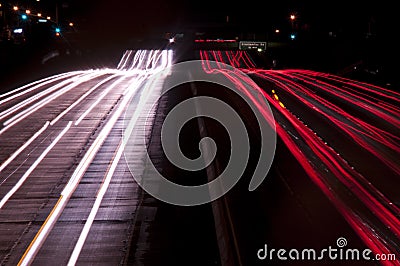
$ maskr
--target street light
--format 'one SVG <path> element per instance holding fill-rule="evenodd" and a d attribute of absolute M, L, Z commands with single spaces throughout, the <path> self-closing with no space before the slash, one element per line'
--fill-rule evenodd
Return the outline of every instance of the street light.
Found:
<path fill-rule="evenodd" d="M 70 22 L 69 25 L 71 27 L 75 26 L 74 25 L 74 23 Z"/>
<path fill-rule="evenodd" d="M 18 6 L 13 6 L 13 10 L 16 11 L 18 11 L 19 7 L 18 9 Z"/>
<path fill-rule="evenodd" d="M 43 15 L 40 13 L 38 13 L 37 16 L 40 17 Z"/>
<path fill-rule="evenodd" d="M 51 20 L 51 17 L 49 16 L 48 15 L 47 20 Z"/>
<path fill-rule="evenodd" d="M 292 32 L 294 29 L 294 24 L 296 19 L 296 15 L 295 14 L 291 14 L 290 17 L 291 22 Z"/>
<path fill-rule="evenodd" d="M 29 15 L 30 13 L 31 15 L 31 11 L 30 10 L 26 10 L 26 12 L 25 13 Z"/>

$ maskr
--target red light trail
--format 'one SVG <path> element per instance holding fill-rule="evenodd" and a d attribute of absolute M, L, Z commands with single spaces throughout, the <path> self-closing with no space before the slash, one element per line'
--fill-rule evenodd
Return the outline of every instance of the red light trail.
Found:
<path fill-rule="evenodd" d="M 274 90 L 273 96 L 267 93 L 268 87 L 260 88 L 252 79 L 238 71 L 227 70 L 222 62 L 241 69 L 245 73 L 265 81 L 283 94 L 295 99 L 308 109 L 317 113 L 343 134 L 353 139 L 355 143 L 375 157 L 390 169 L 395 175 L 400 176 L 399 155 L 400 151 L 398 131 L 400 123 L 400 94 L 380 87 L 339 77 L 333 75 L 303 70 L 281 70 L 277 71 L 257 69 L 254 63 L 246 52 L 222 51 L 200 51 L 200 57 L 203 61 L 204 70 L 208 73 L 222 73 L 259 107 L 263 107 L 261 102 L 267 100 L 276 116 L 276 129 L 279 136 L 310 178 L 330 200 L 354 230 L 370 249 L 376 254 L 395 253 L 399 255 L 399 246 L 391 243 L 399 243 L 400 235 L 400 208 L 397 206 L 364 176 L 356 170 L 332 147 L 327 144 L 312 127 L 305 125 L 291 110 L 290 105 L 283 106 Z M 386 125 L 384 129 L 375 125 L 368 119 L 354 115 L 333 102 L 326 99 L 333 98 L 360 110 Z M 371 214 L 378 218 L 385 228 L 389 229 L 393 235 L 389 237 L 378 229 L 383 226 L 370 219 Z M 262 97 L 257 98 L 247 91 L 249 86 Z M 350 197 L 344 195 L 342 190 L 346 190 L 354 196 L 359 203 Z M 399 261 L 386 262 L 382 261 L 383 265 L 400 265 Z M 210 66 L 209 60 L 217 61 L 218 70 Z M 368 208 L 368 211 L 356 207 L 362 205 Z M 342 186 L 338 188 L 336 180 L 341 182 Z M 271 124 L 271 117 L 265 117 L 267 121 Z"/>

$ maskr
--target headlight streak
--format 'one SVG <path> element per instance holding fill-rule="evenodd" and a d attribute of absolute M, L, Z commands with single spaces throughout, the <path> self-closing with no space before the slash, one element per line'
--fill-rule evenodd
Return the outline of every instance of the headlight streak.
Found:
<path fill-rule="evenodd" d="M 48 234 L 51 230 L 58 219 L 81 180 L 89 166 L 92 162 L 107 137 L 113 128 L 115 124 L 123 112 L 130 99 L 136 92 L 132 87 L 128 95 L 126 95 L 118 107 L 104 126 L 98 136 L 85 154 L 61 193 L 60 200 L 53 210 L 51 214 L 43 225 L 41 229 L 36 236 L 29 248 L 21 259 L 19 265 L 27 265 L 31 264 L 35 256 L 46 239 Z"/>
<path fill-rule="evenodd" d="M 0 209 L 4 208 L 3 207 L 7 202 L 14 194 L 23 184 L 27 179 L 29 176 L 36 168 L 45 157 L 58 142 L 65 134 L 68 131 L 72 124 L 71 120 L 68 124 L 62 131 L 52 142 L 36 160 L 25 173 L 14 186 L 1 200 L 0 203 Z"/>
<path fill-rule="evenodd" d="M 281 108 L 273 98 L 259 88 L 253 88 L 262 92 L 267 100 L 293 125 L 297 132 L 317 156 L 325 165 L 334 176 L 338 179 L 364 203 L 381 221 L 386 227 L 392 231 L 398 239 L 400 236 L 400 222 L 398 216 L 400 212 L 398 208 L 369 182 L 342 159 L 338 153 L 328 146 L 313 132 L 305 125 L 284 108 Z M 355 213 L 337 193 L 329 186 L 329 181 L 324 177 L 324 173 L 318 172 L 318 169 L 313 166 L 311 161 L 281 125 L 277 124 L 277 132 L 291 152 L 297 159 L 309 176 L 320 188 L 336 207 L 361 238 L 375 253 L 396 252 L 397 248 L 386 241 L 385 236 L 375 230 L 374 226 L 364 215 Z M 225 71 L 231 78 L 235 77 L 236 73 L 230 73 L 223 69 L 211 69 L 207 63 L 209 56 L 207 52 L 201 52 L 200 56 L 205 61 L 203 65 L 206 71 L 213 74 L 213 71 Z M 277 73 L 281 73 L 285 71 L 273 71 L 253 70 L 254 73 L 268 75 L 269 81 Z M 279 88 L 285 88 L 283 83 L 274 82 Z M 249 73 L 253 71 L 246 71 Z"/>
<path fill-rule="evenodd" d="M 9 158 L 0 165 L 0 172 L 10 163 L 27 147 L 43 132 L 46 130 L 50 123 L 49 122 L 46 122 L 44 126 L 39 130 L 27 141 L 11 155 L 10 156 Z"/>
<path fill-rule="evenodd" d="M 90 107 L 85 110 L 81 115 L 75 122 L 75 126 L 79 125 L 82 121 L 100 102 L 100 101 L 104 99 L 108 93 L 120 83 L 128 77 L 125 75 L 119 78 L 110 85 L 108 86 L 106 90 L 104 90 L 97 98 L 96 96 L 96 101 L 92 103 Z M 134 80 L 136 79 L 135 77 Z"/>
<path fill-rule="evenodd" d="M 108 188 L 117 166 L 122 156 L 124 149 L 122 142 L 120 142 L 116 151 L 115 155 L 111 161 L 112 162 L 107 171 L 106 176 L 97 194 L 95 202 L 93 206 L 82 230 L 77 242 L 71 255 L 67 265 L 71 266 L 75 265 L 78 259 L 85 242 L 100 206 L 104 196 Z"/>
<path fill-rule="evenodd" d="M 64 73 L 49 77 L 27 84 L 4 94 L 0 95 L 0 98 L 3 98 L 9 95 L 11 95 L 11 96 L 2 100 L 0 100 L 0 105 L 23 95 L 44 86 L 45 85 L 52 83 L 65 78 L 83 73 L 85 71 L 74 71 L 72 72 Z M 21 91 L 22 89 L 22 92 L 18 92 Z"/>
<path fill-rule="evenodd" d="M 0 135 L 13 126 L 30 115 L 38 110 L 50 102 L 64 94 L 79 85 L 91 79 L 105 74 L 103 73 L 92 73 L 67 86 L 63 88 L 49 96 L 39 102 L 19 113 L 13 117 L 4 122 L 5 127 L 1 130 L 0 131 Z"/>
<path fill-rule="evenodd" d="M 59 89 L 68 84 L 73 82 L 77 77 L 81 77 L 85 75 L 84 73 L 79 73 L 81 74 L 77 74 L 70 78 L 52 86 L 51 87 L 32 96 L 20 102 L 5 110 L 1 112 L 0 113 L 0 120 L 3 119 L 17 111 L 40 99 L 40 98 L 45 96 Z M 36 86 L 38 87 L 38 88 L 43 86 L 44 85 L 40 84 Z M 52 83 L 54 81 L 52 81 L 48 83 Z"/>
<path fill-rule="evenodd" d="M 58 121 L 65 115 L 69 112 L 82 101 L 89 95 L 94 91 L 104 84 L 113 79 L 116 77 L 120 76 L 120 74 L 115 74 L 111 76 L 107 78 L 106 78 L 98 83 L 89 90 L 78 99 L 71 105 L 66 109 L 50 122 L 50 125 L 53 125 Z"/>
<path fill-rule="evenodd" d="M 128 59 L 129 59 L 130 55 L 133 52 L 130 50 L 128 50 L 124 52 L 123 56 L 120 61 L 117 67 L 118 71 L 119 70 L 124 68 L 126 64 Z"/>
<path fill-rule="evenodd" d="M 107 122 L 102 128 L 99 134 L 87 151 L 61 193 L 59 200 L 22 257 L 18 265 L 30 265 L 56 222 L 63 211 L 69 200 L 79 184 L 89 166 L 92 162 L 108 136 L 133 96 L 138 93 L 139 86 L 148 75 L 152 74 L 154 70 L 149 69 L 142 72 L 142 74 L 131 79 L 128 87 L 123 93 L 123 98 L 111 115 Z M 90 230 L 92 224 L 102 199 L 121 156 L 123 149 L 123 143 L 116 150 L 116 156 L 110 161 L 111 165 L 104 183 L 101 187 L 94 206 L 77 243 L 73 253 L 70 258 L 69 265 L 74 265 L 78 259 L 80 251 Z M 125 79 L 136 75 L 134 70 L 132 72 L 120 70 L 115 73 L 123 76 L 106 88 L 101 96 L 102 98 L 121 81 Z M 172 54 L 164 52 L 162 54 L 167 53 L 166 56 L 157 57 L 162 60 L 161 65 L 168 65 L 173 62 L 163 62 L 172 58 Z M 140 98 L 144 100 L 148 98 L 152 93 L 151 88 L 147 88 L 150 90 L 141 90 Z M 87 113 L 86 111 L 74 124 L 79 124 Z M 145 105 L 140 105 L 135 112 L 140 113 Z M 99 101 L 97 101 L 88 109 L 92 110 Z M 129 54 L 123 61 L 128 61 Z M 144 63 L 143 59 L 140 64 Z M 101 83 L 105 83 L 104 79 Z"/>
<path fill-rule="evenodd" d="M 140 50 L 134 51 L 129 49 L 124 55 L 118 65 L 118 70 L 131 74 L 142 74 L 146 75 L 150 73 L 155 73 L 163 69 L 172 63 L 172 59 L 171 55 L 173 50 Z"/>
<path fill-rule="evenodd" d="M 89 90 L 70 106 L 50 122 L 50 124 L 46 123 L 46 126 L 36 133 L 4 162 L 0 166 L 0 172 L 14 159 L 35 139 L 43 132 L 48 125 L 52 126 L 77 105 L 86 97 L 95 90 L 115 77 L 122 76 L 121 79 L 109 86 L 106 91 L 102 93 L 101 98 L 102 99 L 119 83 L 125 78 L 136 75 L 136 74 L 125 71 L 109 69 L 105 69 L 101 70 L 81 71 L 70 72 L 57 75 L 33 82 L 0 96 L 4 97 L 12 94 L 12 96 L 2 100 L 1 102 L 4 103 L 23 95 L 36 89 L 57 81 L 69 77 L 69 79 L 61 82 L 15 105 L 11 108 L 0 113 L 4 117 L 13 112 L 33 102 L 37 99 L 56 90 L 61 88 L 71 82 L 76 82 L 74 83 L 84 81 L 85 79 L 90 80 L 91 77 L 95 78 L 98 73 L 110 74 L 115 73 L 115 74 L 101 81 Z M 169 50 L 160 52 L 157 57 L 152 57 L 153 64 L 157 65 L 157 60 L 161 61 L 160 67 L 162 68 L 172 64 L 172 51 Z M 85 117 L 100 101 L 99 100 L 89 108 L 75 123 L 77 126 Z M 128 58 L 132 53 L 132 51 L 127 51 L 119 64 L 123 64 L 127 62 Z M 140 84 L 144 79 L 131 79 L 131 83 Z M 135 54 L 135 59 L 144 52 L 142 51 Z M 3 128 L 0 132 L 1 133 L 9 128 Z M 136 59 L 132 64 L 137 64 Z M 12 93 L 20 92 L 17 95 Z M 122 94 L 126 95 L 126 91 Z M 82 78 L 84 80 L 78 80 Z"/>

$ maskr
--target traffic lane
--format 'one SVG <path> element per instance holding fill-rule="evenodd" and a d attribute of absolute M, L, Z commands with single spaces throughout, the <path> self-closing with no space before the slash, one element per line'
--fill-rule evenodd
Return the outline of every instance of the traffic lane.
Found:
<path fill-rule="evenodd" d="M 59 125 L 50 126 L 38 139 L 37 139 L 20 155 L 13 160 L 1 174 L 2 178 L 2 184 L 1 189 L 7 191 L 8 187 L 25 172 L 30 165 L 38 158 L 46 147 L 48 147 L 50 142 L 57 136 L 55 132 L 60 132 L 63 128 Z M 123 87 L 107 94 L 108 97 L 94 108 L 95 116 L 90 117 L 91 113 L 88 114 L 89 117 L 85 118 L 89 122 L 84 125 L 86 128 L 82 127 L 82 131 L 77 131 L 77 136 L 81 137 L 83 141 L 80 143 L 84 145 L 86 140 L 88 140 L 101 125 L 105 117 L 110 111 L 113 105 L 115 105 L 121 97 L 124 87 Z M 77 110 L 71 110 L 71 119 L 78 117 L 76 113 L 81 106 L 77 105 Z M 20 144 L 13 139 L 11 139 L 6 142 L 16 146 Z M 39 111 L 36 115 L 41 115 L 43 111 Z M 84 101 L 82 105 L 88 104 L 90 103 Z M 50 135 L 44 135 L 51 131 Z M 97 124 L 93 123 L 93 121 L 97 121 Z M 66 123 L 61 121 L 61 125 Z M 31 121 L 27 119 L 26 123 Z M 96 98 L 96 95 L 92 96 Z M 87 99 L 89 102 L 91 99 Z M 21 140 L 18 137 L 17 140 Z"/>
<path fill-rule="evenodd" d="M 122 101 L 109 110 L 110 118 L 101 122 L 106 123 L 98 135 L 77 167 L 61 194 L 60 203 L 56 205 L 53 212 L 49 214 L 48 219 L 43 225 L 44 230 L 41 230 L 32 242 L 32 247 L 27 250 L 27 255 L 23 257 L 24 262 L 33 260 L 41 263 L 50 261 L 56 257 L 50 257 L 47 255 L 57 253 L 57 251 L 49 252 L 55 247 L 47 242 L 52 243 L 53 239 L 59 237 L 58 233 L 62 231 L 70 237 L 66 239 L 64 253 L 56 255 L 57 259 L 70 263 L 74 263 L 79 259 L 80 251 L 84 247 L 87 236 L 90 232 L 99 208 L 103 200 L 103 196 L 107 190 L 115 169 L 122 155 L 122 146 L 121 141 L 123 124 L 122 122 L 124 118 L 123 113 L 128 103 L 131 96 L 141 99 L 145 92 L 150 97 L 149 91 L 144 91 L 130 87 L 130 92 L 126 94 Z M 73 222 L 77 219 L 85 221 L 84 226 L 77 229 L 78 235 L 73 238 L 71 233 L 69 235 L 67 230 L 57 228 L 63 226 L 62 221 L 63 218 L 68 219 L 68 217 L 72 217 Z M 140 105 L 134 110 L 139 116 L 142 112 L 146 114 L 146 105 Z M 78 241 L 74 247 L 72 255 L 67 248 L 79 237 Z M 114 255 L 114 260 L 120 260 L 122 255 Z M 152 93 L 157 95 L 157 90 L 153 86 Z M 102 245 L 100 244 L 90 248 L 95 249 Z M 89 181 L 85 178 L 88 173 Z M 72 231 L 77 227 L 72 226 Z M 72 210 L 70 216 L 68 211 Z M 72 203 L 73 207 L 68 208 Z M 147 104 L 147 108 L 152 107 Z M 45 233 L 48 229 L 49 234 Z"/>
<path fill-rule="evenodd" d="M 279 112 L 277 114 L 283 116 L 284 120 L 278 118 L 277 132 L 310 177 L 326 195 L 363 240 L 375 254 L 380 254 L 397 253 L 398 247 L 396 239 L 399 231 L 398 220 L 395 213 L 398 213 L 397 207 L 391 203 L 391 201 L 378 191 L 345 161 L 340 156 L 336 151 L 332 149 L 311 129 L 286 109 L 272 97 L 267 94 L 263 94 Z M 282 124 L 286 119 L 288 123 Z"/>
<path fill-rule="evenodd" d="M 42 207 L 42 205 L 46 206 L 46 203 L 55 205 L 54 201 L 48 202 L 48 197 L 54 197 L 52 193 L 59 194 L 69 175 L 71 174 L 74 167 L 81 158 L 81 156 L 90 144 L 94 136 L 104 121 L 109 111 L 118 100 L 123 90 L 121 88 L 120 93 L 115 92 L 95 110 L 96 114 L 92 117 L 85 119 L 81 126 L 72 128 L 71 130 L 60 143 L 60 148 L 56 148 L 53 155 L 50 153 L 48 158 L 46 158 L 41 169 L 34 172 L 37 178 L 29 178 L 20 191 L 16 194 L 21 193 L 29 198 L 32 194 L 39 198 L 36 205 L 24 205 L 33 215 L 32 219 L 25 219 L 31 221 L 26 223 L 22 229 L 14 224 L 7 224 L 7 231 L 20 230 L 15 234 L 20 236 L 22 244 L 12 248 L 8 247 L 6 256 L 10 260 L 16 262 L 20 259 L 26 248 L 35 235 L 30 233 L 33 229 L 36 233 L 39 229 L 39 226 L 31 226 L 36 223 L 41 224 L 50 212 L 52 208 Z M 8 243 L 13 243 L 17 240 L 9 235 L 3 236 Z M 69 156 L 68 160 L 65 158 L 60 158 L 60 155 Z M 52 177 L 48 179 L 42 179 L 43 175 Z M 39 155 L 33 153 L 31 155 L 33 159 Z M 15 200 L 15 205 L 20 205 L 19 201 Z M 9 208 L 14 208 L 10 204 Z M 29 233 L 23 233 L 25 231 L 29 231 Z M 19 213 L 13 213 L 15 216 Z M 20 219 L 24 220 L 21 216 Z"/>
<path fill-rule="evenodd" d="M 82 146 L 85 147 L 85 139 L 82 138 L 82 130 L 79 135 L 77 131 L 71 130 L 54 148 L 52 151 L 29 177 L 22 186 L 9 201 L 0 212 L 8 217 L 8 219 L 13 219 L 14 223 L 10 223 L 5 219 L 1 219 L 1 226 L 14 234 L 2 235 L 1 239 L 7 239 L 9 243 L 18 242 L 18 244 L 10 250 L 7 256 L 11 264 L 16 265 L 42 225 L 55 205 L 64 186 L 69 177 L 72 173 L 75 166 L 79 161 L 79 154 L 82 150 Z M 90 138 L 92 132 L 87 132 L 86 137 Z M 11 213 L 6 213 L 6 210 L 15 210 Z M 16 239 L 13 235 L 19 236 Z M 14 225 L 23 225 L 23 227 Z"/>
<path fill-rule="evenodd" d="M 125 262 L 129 265 L 221 265 L 211 204 L 187 207 L 173 205 L 160 201 L 142 190 L 143 194 L 134 225 L 135 229 L 128 254 Z M 204 171 L 189 172 L 178 168 L 170 163 L 163 152 L 161 144 L 161 127 L 166 116 L 175 105 L 192 97 L 190 86 L 186 84 L 175 87 L 172 91 L 161 97 L 156 111 L 156 115 L 148 145 L 148 153 L 156 169 L 166 178 L 176 183 L 189 186 L 207 183 L 207 176 Z M 198 145 L 200 139 L 197 121 L 194 120 L 184 127 L 180 135 L 180 147 L 186 156 L 190 158 L 196 158 L 200 155 Z"/>
<path fill-rule="evenodd" d="M 227 90 L 198 85 L 198 91 L 203 94 L 221 98 L 237 110 L 244 120 L 250 134 L 251 150 L 249 163 L 244 175 L 237 184 L 225 197 L 228 203 L 234 230 L 240 250 L 242 261 L 245 265 L 253 265 L 257 263 L 265 263 L 257 259 L 257 251 L 266 244 L 276 247 L 286 247 L 290 248 L 305 247 L 325 248 L 334 244 L 336 239 L 345 234 L 354 246 L 366 247 L 328 199 L 311 180 L 286 148 L 282 142 L 278 142 L 277 150 L 272 169 L 263 184 L 256 191 L 248 192 L 248 186 L 252 173 L 257 163 L 259 152 L 259 140 L 258 125 L 251 113 L 239 99 L 236 95 Z M 224 139 L 217 141 L 224 136 L 223 129 L 211 121 L 206 119 L 206 126 L 210 136 L 219 143 L 225 143 Z M 219 152 L 218 161 L 220 171 L 224 169 L 229 153 L 229 145 L 218 145 Z M 287 179 L 296 180 L 296 182 L 288 182 Z M 280 263 L 278 260 L 272 263 Z M 329 232 L 325 228 L 330 228 Z"/>
<path fill-rule="evenodd" d="M 72 83 L 74 79 L 86 72 L 84 71 L 74 71 L 60 74 L 48 77 L 28 83 L 4 93 L 0 94 L 0 113 L 11 107 L 24 101 L 28 103 L 29 99 L 36 100 L 49 94 L 55 90 L 51 90 L 52 87 L 56 88 L 56 85 L 60 84 L 64 84 L 66 85 Z"/>
<path fill-rule="evenodd" d="M 103 82 L 98 83 L 91 90 L 86 92 L 80 97 L 78 103 L 76 100 L 72 105 L 61 103 L 62 99 L 54 104 L 57 106 L 69 106 L 56 116 L 57 122 L 61 119 L 69 121 L 75 121 L 79 118 L 81 120 L 80 125 L 84 132 L 93 129 L 87 127 L 91 127 L 94 129 L 99 126 L 92 123 L 89 121 L 96 119 L 101 122 L 105 112 L 103 105 L 112 106 L 120 98 L 125 87 L 119 88 L 111 87 L 115 90 L 109 91 L 110 83 L 113 84 L 116 77 L 109 80 L 108 78 Z M 50 137 L 49 132 L 53 132 L 58 126 L 53 125 L 54 120 L 49 124 L 47 121 L 40 129 L 35 131 L 35 126 L 40 126 L 31 122 L 31 117 L 27 117 L 26 119 L 20 122 L 20 127 L 26 130 L 19 130 L 17 124 L 15 129 L 7 134 L 7 132 L 0 136 L 7 140 L 2 145 L 1 155 L 7 159 L 1 165 L 0 171 L 2 175 L 5 173 L 13 173 L 24 161 L 34 157 L 31 152 L 36 150 L 42 141 Z M 36 116 L 42 116 L 42 111 L 38 110 Z M 13 137 L 6 138 L 13 133 Z M 30 127 L 25 126 L 30 122 Z M 77 89 L 84 91 L 81 87 Z M 27 153 L 29 156 L 22 156 Z M 101 94 L 101 99 L 98 98 Z M 98 86 L 100 84 L 103 86 Z"/>
<path fill-rule="evenodd" d="M 106 91 L 110 92 L 111 89 L 113 89 L 113 94 L 119 94 L 118 98 L 115 102 L 114 100 L 114 105 L 121 99 L 121 95 L 128 91 L 126 89 L 130 83 L 126 83 L 122 86 L 119 86 L 119 90 L 114 88 L 116 86 L 108 86 L 107 90 Z M 93 131 L 93 136 L 96 132 L 94 131 L 98 128 L 102 127 L 103 123 L 107 122 L 106 121 L 106 117 L 103 117 L 99 122 Z M 78 85 L 78 83 L 74 83 L 74 86 L 67 86 L 67 88 L 65 88 L 61 89 L 61 93 L 56 96 L 62 95 L 60 94 L 66 92 L 69 90 L 73 89 L 75 85 Z M 87 111 L 92 112 L 97 106 L 100 102 L 98 102 L 99 98 L 104 99 L 101 97 L 97 97 L 96 103 L 95 101 L 96 105 L 91 105 L 91 107 L 87 109 Z M 41 101 L 39 105 L 41 107 L 55 99 L 57 97 L 55 97 L 46 101 Z M 112 107 L 108 109 L 108 111 L 107 115 L 111 113 L 113 108 Z M 90 144 L 90 139 L 88 139 L 86 144 Z M 110 95 L 105 94 L 101 94 L 105 97 Z M 30 258 L 32 254 L 30 252 L 28 256 Z M 74 106 L 70 104 L 68 108 Z M 79 158 L 79 155 L 83 153 L 81 151 L 78 155 Z M 100 107 L 104 108 L 104 104 Z M 113 114 L 113 118 L 117 116 Z M 107 124 L 109 128 L 110 127 L 108 122 Z M 111 97 L 107 97 L 108 100 Z M 86 145 L 83 149 L 83 151 L 86 147 Z M 87 116 L 86 112 L 84 115 Z M 121 91 L 121 87 L 123 87 L 122 89 Z M 77 101 L 73 102 L 76 103 Z M 118 110 L 121 109 L 120 107 Z M 115 85 L 115 83 L 112 84 Z M 130 89 L 132 89 L 131 86 Z M 127 93 L 130 94 L 130 92 Z M 127 98 L 129 97 L 124 97 Z M 69 109 L 64 109 L 67 110 Z M 59 113 L 62 114 L 64 113 Z"/>
<path fill-rule="evenodd" d="M 30 176 L 34 176 L 34 172 L 41 167 L 45 169 L 44 175 L 46 176 L 50 173 L 53 172 L 57 173 L 60 162 L 54 161 L 54 157 L 51 154 L 52 150 L 58 148 L 54 147 L 48 150 L 53 144 L 57 145 L 61 140 L 57 141 L 57 138 L 66 136 L 63 134 L 69 123 L 65 122 L 55 126 L 45 135 L 40 138 L 29 147 L 21 154 L 14 159 L 0 174 L 1 181 L 0 186 L 0 196 L 2 200 L 9 191 L 22 179 L 27 175 Z M 53 163 L 54 168 L 50 169 L 46 169 L 45 163 Z M 66 149 L 66 157 L 71 156 Z M 70 162 L 66 161 L 64 162 L 68 164 Z"/>
<path fill-rule="evenodd" d="M 317 96 L 328 99 L 330 103 L 334 104 L 344 111 L 349 113 L 373 126 L 378 127 L 384 134 L 389 133 L 398 136 L 398 130 L 400 123 L 398 119 L 400 110 L 397 106 L 399 105 L 399 94 L 395 91 L 376 86 L 342 78 L 327 74 L 304 71 L 299 70 L 297 71 L 290 71 L 279 74 L 284 78 L 295 81 L 298 85 L 305 86 Z"/>
<path fill-rule="evenodd" d="M 104 179 L 114 158 L 115 152 L 121 140 L 122 132 L 122 120 L 115 126 L 90 165 L 65 207 L 61 215 L 55 224 L 40 250 L 34 259 L 34 264 L 41 265 L 44 263 L 53 263 L 60 262 L 67 265 L 78 238 L 88 217 Z M 93 246 L 93 250 L 102 245 L 100 241 L 97 245 Z M 117 256 L 118 261 L 121 256 Z M 61 237 L 63 241 L 59 241 Z M 136 208 L 133 205 L 132 209 Z"/>
<path fill-rule="evenodd" d="M 0 139 L 2 148 L 0 154 L 0 160 L 5 161 L 17 148 L 21 146 L 48 121 L 50 121 L 55 118 L 84 94 L 102 78 L 98 78 L 87 82 L 68 92 L 64 95 L 55 99 L 44 106 L 36 109 L 32 109 L 33 112 L 19 122 L 0 134 Z M 7 117 L 8 119 L 13 117 Z"/>
<path fill-rule="evenodd" d="M 123 159 L 118 166 L 103 200 L 79 257 L 77 264 L 80 265 L 95 264 L 122 265 L 129 249 L 131 235 L 137 233 L 132 229 L 134 220 L 137 214 L 136 210 L 140 202 L 140 193 L 138 185 L 134 180 Z"/>
<path fill-rule="evenodd" d="M 106 74 L 104 71 L 91 71 L 72 79 L 73 82 L 62 82 L 48 89 L 52 92 L 48 96 L 41 97 L 40 93 L 35 95 L 35 96 L 22 101 L 1 113 L 0 119 L 4 120 L 3 127 L 0 132 L 1 134 L 8 129 L 25 118 L 31 114 L 44 107 L 48 104 L 57 99 L 63 96 L 75 88 L 81 85 L 85 85 L 86 82 L 93 80 Z"/>

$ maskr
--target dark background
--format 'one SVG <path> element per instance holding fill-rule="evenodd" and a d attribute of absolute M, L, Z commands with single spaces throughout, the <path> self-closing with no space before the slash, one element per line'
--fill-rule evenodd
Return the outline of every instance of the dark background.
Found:
<path fill-rule="evenodd" d="M 288 45 L 277 48 L 271 48 L 261 58 L 276 59 L 280 68 L 304 68 L 341 74 L 348 74 L 352 77 L 362 79 L 383 85 L 398 84 L 395 71 L 399 56 L 397 38 L 400 26 L 394 1 L 293 1 L 198 1 L 185 1 L 181 0 L 167 1 L 85 0 L 87 1 L 71 0 L 60 1 L 44 0 L 38 2 L 34 0 L 1 1 L 3 7 L 17 5 L 55 18 L 56 8 L 62 33 L 60 38 L 48 37 L 36 37 L 44 35 L 38 30 L 32 32 L 26 43 L 16 44 L 0 39 L 0 85 L 3 91 L 24 82 L 54 73 L 82 68 L 112 67 L 116 65 L 124 50 L 128 48 L 134 48 L 137 43 L 144 43 L 148 40 L 161 43 L 165 33 L 186 33 L 187 41 L 191 41 L 195 32 L 213 32 L 213 37 L 224 38 L 237 37 L 242 40 L 257 40 L 283 43 Z M 43 57 L 56 50 L 60 54 L 43 64 Z M 296 32 L 296 40 L 292 42 L 289 38 L 291 32 Z M 4 19 L 0 24 L 3 29 L 10 22 Z M 296 14 L 296 19 L 293 24 L 290 20 L 290 14 Z M 282 31 L 279 36 L 274 33 L 275 29 Z M 73 28 L 68 26 L 69 21 L 75 23 Z M 259 67 L 269 67 L 267 62 Z M 9 17 L 16 14 L 9 10 Z"/>

